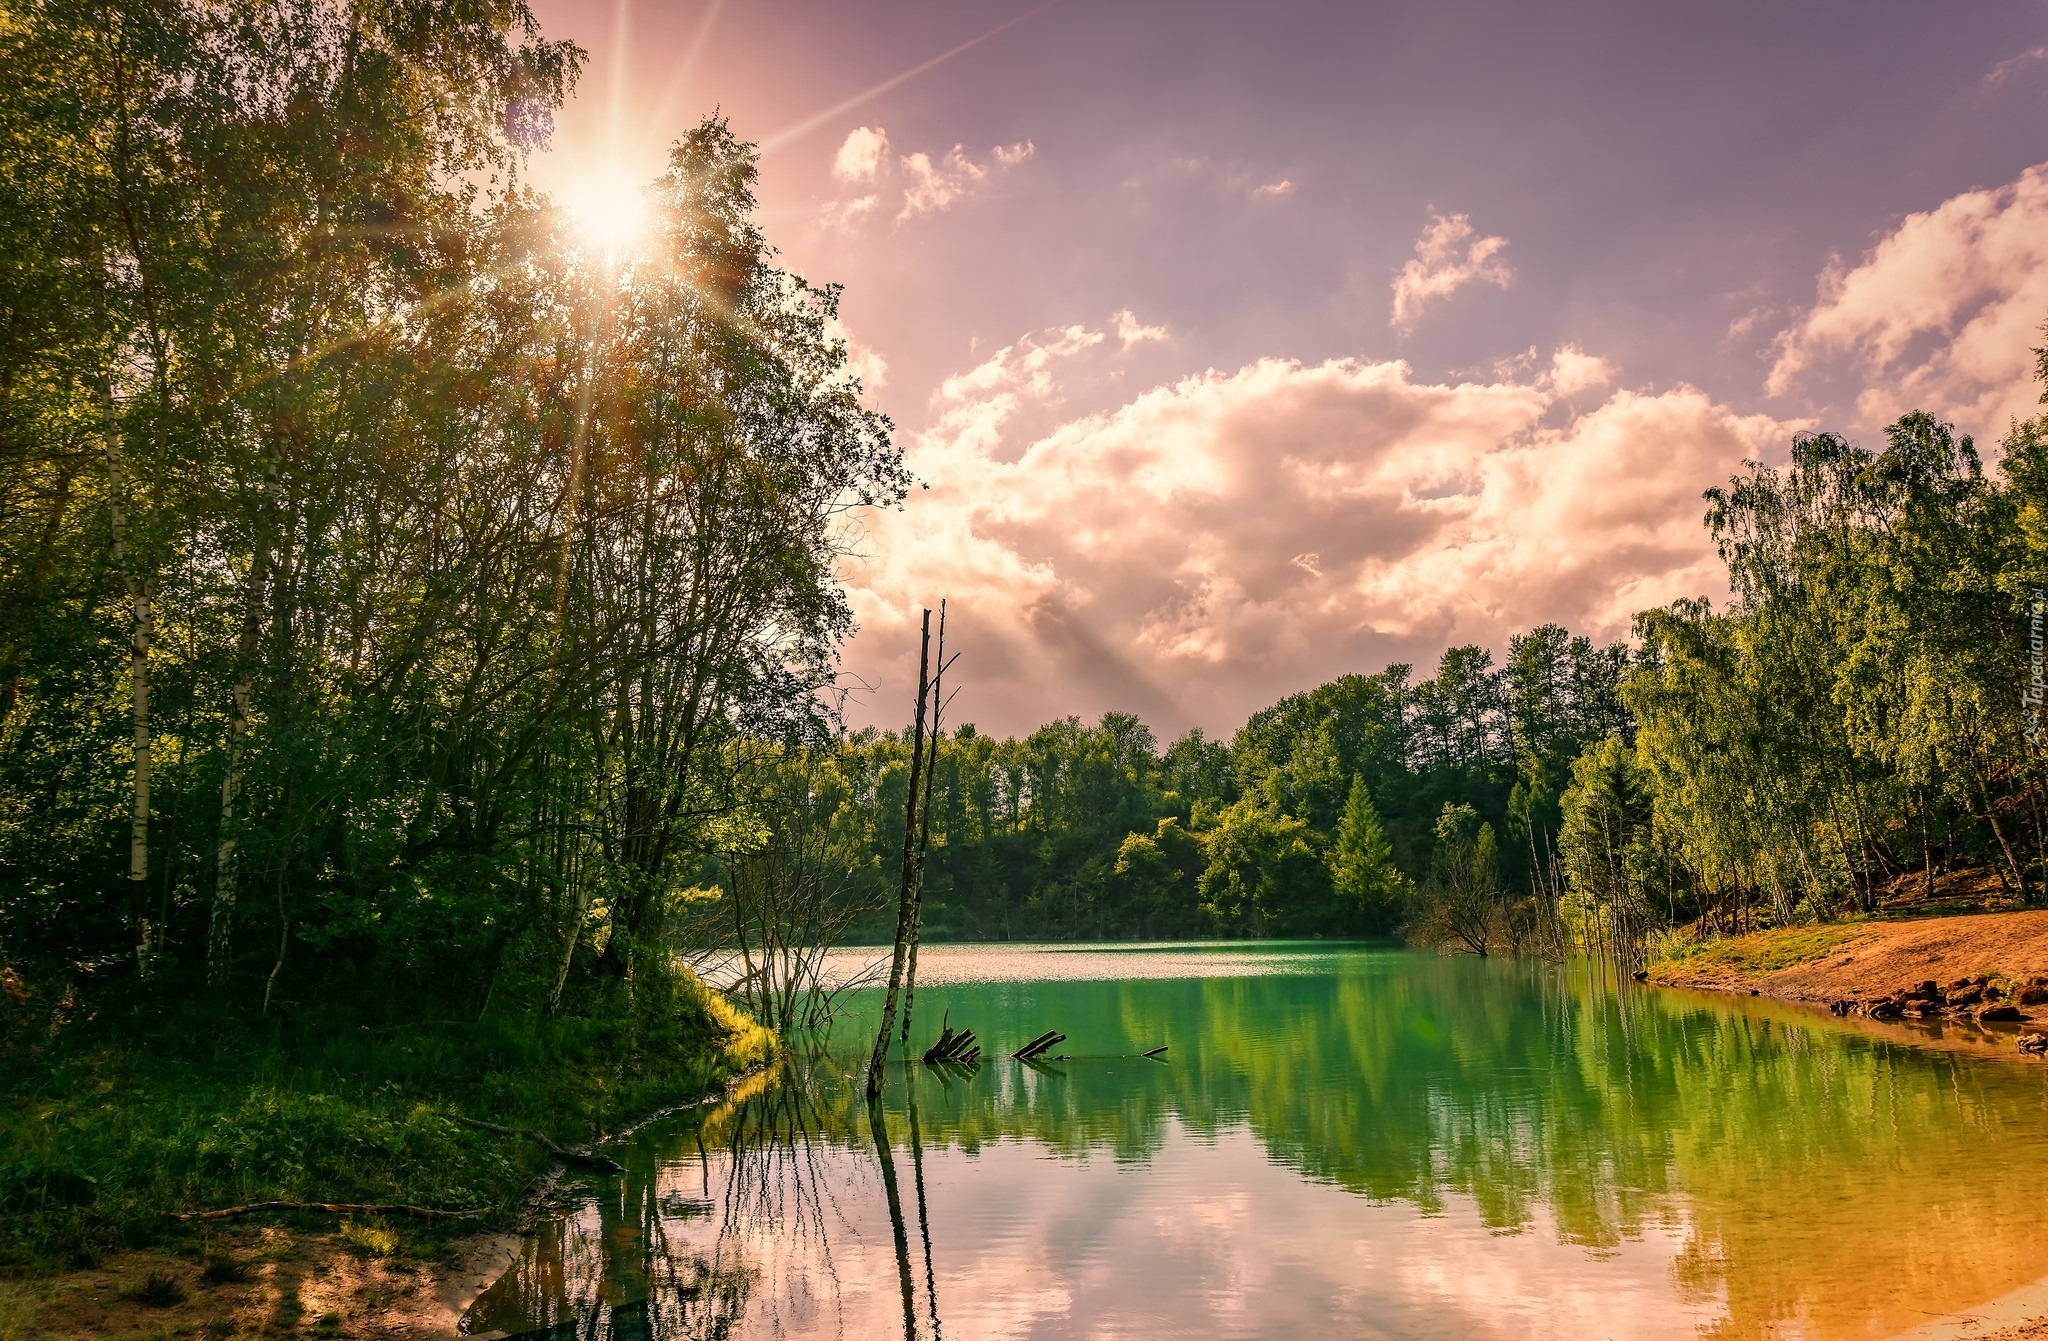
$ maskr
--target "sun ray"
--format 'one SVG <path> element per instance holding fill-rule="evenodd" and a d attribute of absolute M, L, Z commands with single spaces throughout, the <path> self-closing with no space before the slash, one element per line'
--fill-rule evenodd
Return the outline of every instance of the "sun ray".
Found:
<path fill-rule="evenodd" d="M 888 92 L 1058 4 L 1060 0 L 1047 1 L 943 53 L 888 79 L 874 85 L 762 140 L 760 148 L 764 156 L 884 93 Z"/>
<path fill-rule="evenodd" d="M 646 124 L 658 127 L 663 124 L 693 76 L 699 59 L 726 5 L 726 0 L 713 0 L 704 13 L 685 53 L 667 82 L 653 108 L 646 118 Z"/>

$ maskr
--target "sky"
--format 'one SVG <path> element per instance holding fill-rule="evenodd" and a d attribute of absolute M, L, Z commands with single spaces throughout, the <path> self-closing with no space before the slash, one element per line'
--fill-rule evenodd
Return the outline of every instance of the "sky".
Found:
<path fill-rule="evenodd" d="M 761 148 L 761 222 L 789 268 L 846 287 L 841 318 L 871 403 L 890 415 L 919 486 L 901 509 L 850 517 L 844 579 L 861 626 L 844 655 L 850 723 L 899 724 L 914 699 L 917 611 L 946 597 L 960 693 L 951 718 L 1007 735 L 1061 716 L 1137 711 L 1166 739 L 1192 726 L 1227 735 L 1258 707 L 1341 674 L 1409 661 L 1425 672 L 1443 650 L 1556 621 L 1602 641 L 1627 636 L 1633 612 L 1685 596 L 1726 597 L 1699 495 L 1754 460 L 1782 462 L 1797 431 L 1827 428 L 1876 446 L 1885 423 L 1916 407 L 1949 417 L 1992 455 L 2012 419 L 2039 412 L 2031 349 L 2048 314 L 2048 0 L 1466 3 L 1276 0 L 887 0 L 535 0 L 545 30 L 585 47 L 590 61 L 533 179 L 596 213 L 661 168 L 668 144 L 713 110 Z"/>

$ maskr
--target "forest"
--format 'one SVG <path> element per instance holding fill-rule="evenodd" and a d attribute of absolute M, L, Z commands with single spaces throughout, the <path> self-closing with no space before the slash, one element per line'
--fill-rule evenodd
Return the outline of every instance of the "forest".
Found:
<path fill-rule="evenodd" d="M 783 270 L 754 217 L 755 150 L 715 117 L 684 134 L 653 191 L 650 245 L 626 256 L 591 245 L 521 175 L 575 81 L 583 54 L 542 34 L 524 4 L 99 8 L 58 0 L 9 13 L 0 114 L 10 148 L 0 179 L 0 972 L 22 1021 L 111 983 L 264 1016 L 356 988 L 558 1015 L 648 990 L 682 960 L 730 950 L 886 938 L 910 803 L 910 733 L 846 732 L 834 712 L 838 652 L 853 622 L 836 574 L 849 509 L 897 506 L 911 485 L 887 419 L 866 405 L 836 319 L 839 291 Z M 1728 567 L 1732 603 L 1684 600 L 1639 615 L 1631 641 L 1602 646 L 1556 625 L 1445 653 L 1428 679 L 1398 664 L 1283 697 L 1223 740 L 1196 730 L 1166 744 L 1133 715 L 1062 719 L 1018 740 L 952 725 L 936 735 L 917 870 L 932 938 L 1407 936 L 1471 952 L 1640 946 L 1673 925 L 1718 930 L 1875 911 L 1893 893 L 1975 871 L 2012 902 L 2037 902 L 2048 876 L 2039 736 L 2048 420 L 2012 424 L 1989 471 L 1969 437 L 1915 412 L 1871 448 L 1818 432 L 1706 493 L 1706 525 Z"/>
<path fill-rule="evenodd" d="M 771 743 L 828 738 L 822 698 L 851 615 L 832 573 L 842 511 L 900 501 L 907 481 L 886 419 L 864 406 L 836 324 L 837 292 L 780 269 L 754 218 L 755 151 L 714 118 L 684 134 L 650 195 L 652 239 L 630 257 L 593 248 L 520 173 L 575 81 L 582 53 L 543 36 L 523 3 L 98 7 L 63 2 L 11 10 L 0 30 L 0 120 L 8 146 L 0 182 L 0 958 L 15 1004 L 128 981 L 165 1000 L 224 999 L 255 1015 L 376 983 L 379 991 L 560 1011 L 663 977 L 673 891 L 739 809 L 753 757 Z"/>

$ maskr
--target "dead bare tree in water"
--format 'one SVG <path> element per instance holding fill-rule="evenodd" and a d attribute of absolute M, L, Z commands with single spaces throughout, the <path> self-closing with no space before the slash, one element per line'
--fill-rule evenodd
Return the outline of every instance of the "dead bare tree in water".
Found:
<path fill-rule="evenodd" d="M 914 1288 L 905 1223 L 892 1154 L 886 1131 L 885 1115 L 878 1097 L 871 1099 L 868 1106 L 869 1124 L 883 1181 L 885 1196 L 890 1217 L 897 1261 L 906 1341 L 916 1341 Z"/>
<path fill-rule="evenodd" d="M 936 664 L 931 691 L 932 717 L 928 740 L 928 755 L 924 770 L 924 795 L 920 805 L 915 877 L 912 883 L 912 912 L 905 980 L 901 1041 L 907 1045 L 911 1034 L 918 952 L 921 941 L 923 883 L 926 858 L 929 846 L 931 800 L 943 730 L 944 713 L 949 700 L 943 689 L 945 674 L 951 663 L 945 652 L 946 601 L 941 599 Z"/>
<path fill-rule="evenodd" d="M 880 1094 L 889 1047 L 921 909 L 922 839 L 928 839 L 930 788 L 928 763 L 935 763 L 936 729 L 931 732 L 934 748 L 929 761 L 926 748 L 928 717 L 934 729 L 940 706 L 933 692 L 931 610 L 922 611 L 918 696 L 913 726 L 909 784 L 906 802 L 898 913 L 890 972 L 878 1031 L 868 1070 L 865 1093 L 872 1103 Z"/>

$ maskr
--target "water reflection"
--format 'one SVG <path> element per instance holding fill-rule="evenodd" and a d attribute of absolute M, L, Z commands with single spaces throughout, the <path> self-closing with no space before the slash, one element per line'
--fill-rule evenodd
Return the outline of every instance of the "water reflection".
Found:
<path fill-rule="evenodd" d="M 1071 1060 L 1033 1068 L 998 1059 L 973 1072 L 907 1067 L 872 1110 L 831 1055 L 792 1063 L 703 1118 L 651 1133 L 567 1215 L 527 1242 L 521 1261 L 471 1311 L 469 1330 L 559 1328 L 578 1337 L 932 1336 L 956 1336 L 1287 1336 L 1326 1330 L 1398 1337 L 1881 1337 L 2002 1294 L 2048 1270 L 2048 1176 L 2037 1156 L 2048 1121 L 2048 1070 L 1909 1048 L 1792 1008 L 1633 990 L 1553 971 L 1382 954 L 1291 952 L 1287 972 L 1114 981 L 966 980 L 928 987 L 930 1011 L 973 1023 L 997 1058 L 1048 1026 L 1072 1032 Z M 1135 1055 L 1170 1041 L 1167 1063 Z"/>

